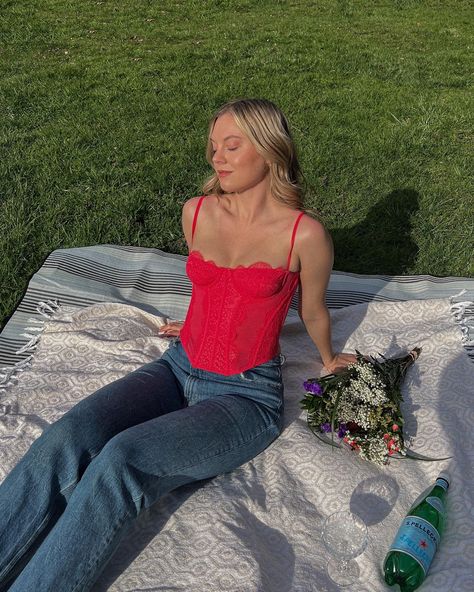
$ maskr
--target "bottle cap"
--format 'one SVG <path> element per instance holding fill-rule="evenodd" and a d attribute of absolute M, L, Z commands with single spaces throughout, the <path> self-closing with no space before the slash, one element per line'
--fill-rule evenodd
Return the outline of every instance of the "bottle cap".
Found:
<path fill-rule="evenodd" d="M 442 479 L 445 481 L 446 481 L 448 487 L 449 487 L 451 479 L 451 478 L 448 472 L 444 471 L 443 471 L 438 475 L 438 479 Z"/>

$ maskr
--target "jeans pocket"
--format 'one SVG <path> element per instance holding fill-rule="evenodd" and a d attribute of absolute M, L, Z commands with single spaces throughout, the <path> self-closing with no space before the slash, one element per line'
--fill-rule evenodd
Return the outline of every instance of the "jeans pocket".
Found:
<path fill-rule="evenodd" d="M 254 383 L 256 387 L 270 387 L 279 391 L 282 387 L 282 372 L 281 365 L 282 363 L 280 354 L 273 359 L 245 371 L 240 374 L 241 378 L 246 382 Z"/>

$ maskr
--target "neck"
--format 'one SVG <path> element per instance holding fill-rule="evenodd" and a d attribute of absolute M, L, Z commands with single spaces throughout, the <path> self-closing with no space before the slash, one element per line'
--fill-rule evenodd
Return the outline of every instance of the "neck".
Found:
<path fill-rule="evenodd" d="M 236 224 L 245 228 L 257 224 L 264 219 L 267 220 L 276 208 L 277 203 L 270 191 L 269 188 L 257 185 L 247 190 L 226 194 L 223 197 L 226 210 L 234 219 Z"/>

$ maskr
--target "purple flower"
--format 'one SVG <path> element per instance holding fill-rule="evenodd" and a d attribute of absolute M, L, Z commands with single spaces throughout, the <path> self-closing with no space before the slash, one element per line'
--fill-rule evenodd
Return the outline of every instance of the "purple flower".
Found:
<path fill-rule="evenodd" d="M 339 425 L 338 432 L 338 436 L 339 438 L 343 438 L 347 430 L 347 426 L 346 423 L 341 422 Z"/>
<path fill-rule="evenodd" d="M 305 381 L 303 384 L 305 390 L 308 392 L 312 393 L 313 395 L 320 396 L 323 394 L 323 390 L 320 384 L 316 382 Z"/>
<path fill-rule="evenodd" d="M 327 422 L 320 425 L 320 428 L 322 432 L 326 432 L 326 433 L 331 431 L 331 424 Z"/>

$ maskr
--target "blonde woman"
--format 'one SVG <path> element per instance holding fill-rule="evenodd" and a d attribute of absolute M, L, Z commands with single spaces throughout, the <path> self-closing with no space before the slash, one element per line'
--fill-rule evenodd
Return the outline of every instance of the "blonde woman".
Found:
<path fill-rule="evenodd" d="M 284 404 L 279 337 L 293 294 L 299 285 L 299 313 L 327 369 L 335 372 L 357 359 L 351 354 L 333 352 L 329 315 L 324 299 L 333 263 L 332 241 L 325 227 L 304 209 L 295 149 L 286 118 L 274 103 L 261 99 L 233 100 L 221 107 L 210 120 L 207 154 L 213 173 L 203 187 L 203 195 L 187 200 L 182 211 L 183 232 L 190 251 L 185 269 L 194 287 L 185 323 L 169 323 L 161 334 L 173 337 L 164 355 L 91 394 L 45 430 L 0 486 L 0 589 L 12 592 L 76 592 L 89 590 L 140 512 L 177 487 L 228 472 L 253 459 L 282 433 Z"/>

